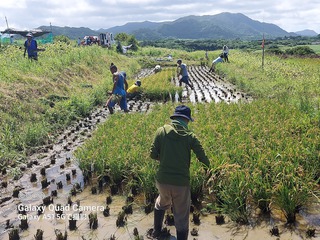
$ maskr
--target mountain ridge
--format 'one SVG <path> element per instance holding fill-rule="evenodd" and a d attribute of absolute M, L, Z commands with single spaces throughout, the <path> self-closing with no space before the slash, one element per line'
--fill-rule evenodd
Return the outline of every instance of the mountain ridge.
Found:
<path fill-rule="evenodd" d="M 130 22 L 121 26 L 117 26 L 105 29 L 93 30 L 84 27 L 78 28 L 50 26 L 54 35 L 65 35 L 72 39 L 82 38 L 83 36 L 90 35 L 99 35 L 99 33 L 110 32 L 115 36 L 118 33 L 127 33 L 135 36 L 137 40 L 156 40 L 169 38 L 186 39 L 229 39 L 252 40 L 261 39 L 263 36 L 270 39 L 274 38 L 296 36 L 300 35 L 305 36 L 313 36 L 318 33 L 311 30 L 300 31 L 298 34 L 293 32 L 288 32 L 274 24 L 256 21 L 241 13 L 234 13 L 225 12 L 214 15 L 205 15 L 201 16 L 191 15 L 179 18 L 173 21 L 155 22 L 148 21 L 138 22 Z M 49 28 L 42 25 L 41 29 L 46 30 Z"/>
<path fill-rule="evenodd" d="M 160 36 L 160 38 L 172 38 L 195 39 L 235 39 L 237 38 L 246 40 L 261 39 L 264 34 L 266 38 L 272 38 L 288 36 L 295 36 L 295 33 L 290 33 L 273 24 L 259 22 L 248 17 L 241 13 L 234 13 L 225 12 L 214 15 L 209 15 L 199 16 L 191 15 L 179 18 L 178 20 L 163 22 L 155 24 L 153 29 L 148 28 L 148 29 L 152 36 Z M 156 39 L 146 39 L 140 35 L 142 31 L 141 29 L 147 28 L 145 22 L 142 22 L 139 29 L 139 23 L 135 22 L 136 23 L 129 23 L 125 25 L 102 30 L 115 33 L 124 32 L 135 35 L 138 40 L 154 40 Z M 188 32 L 184 30 L 188 28 Z M 134 28 L 129 28 L 134 25 Z"/>

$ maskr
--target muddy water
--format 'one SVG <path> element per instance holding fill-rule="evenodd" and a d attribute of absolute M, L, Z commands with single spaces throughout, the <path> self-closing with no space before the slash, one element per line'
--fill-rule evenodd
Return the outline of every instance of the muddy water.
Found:
<path fill-rule="evenodd" d="M 183 91 L 182 96 L 182 101 L 198 102 L 224 102 L 228 103 L 249 102 L 253 100 L 251 96 L 239 90 L 233 85 L 229 83 L 219 76 L 213 73 L 209 73 L 209 69 L 204 66 L 190 66 L 188 70 L 190 79 L 194 86 L 194 89 L 192 90 L 188 87 Z M 173 83 L 178 86 L 179 84 L 177 78 L 173 79 Z"/>
<path fill-rule="evenodd" d="M 77 122 L 64 131 L 57 139 L 56 143 L 49 146 L 45 146 L 34 150 L 36 153 L 30 156 L 27 164 L 21 166 L 18 170 L 22 171 L 22 175 L 18 180 L 14 180 L 12 176 L 16 170 L 0 175 L 1 184 L 0 189 L 0 239 L 8 239 L 8 234 L 14 227 L 19 228 L 22 219 L 26 213 L 30 227 L 20 233 L 23 239 L 31 239 L 38 228 L 43 230 L 48 229 L 59 229 L 59 225 L 67 226 L 67 220 L 62 218 L 58 220 L 56 219 L 54 206 L 57 204 L 66 205 L 70 191 L 74 189 L 74 192 L 80 192 L 84 187 L 83 175 L 77 163 L 73 158 L 72 152 L 84 143 L 86 139 L 90 138 L 93 130 L 107 119 L 109 115 L 108 111 L 104 108 L 98 108 L 88 117 Z M 129 101 L 128 106 L 131 112 L 146 112 L 150 110 L 152 103 L 145 101 Z M 43 215 L 38 215 L 38 211 L 42 206 L 45 200 L 48 202 Z M 73 214 L 71 210 L 67 211 L 65 218 Z M 116 112 L 120 112 L 120 108 L 116 108 Z M 16 195 L 12 193 L 17 189 Z M 55 239 L 50 235 L 49 239 Z"/>
<path fill-rule="evenodd" d="M 28 166 L 23 167 L 24 173 L 20 179 L 14 180 L 7 174 L 0 176 L 1 182 L 8 182 L 8 187 L 0 187 L 0 239 L 8 239 L 8 233 L 15 227 L 19 228 L 22 211 L 26 209 L 29 228 L 25 230 L 20 230 L 20 239 L 33 239 L 38 229 L 42 229 L 44 233 L 44 239 L 56 239 L 56 231 L 67 232 L 69 239 L 110 239 L 111 235 L 118 239 L 134 239 L 133 231 L 136 227 L 141 238 L 147 239 L 145 235 L 148 229 L 152 227 L 153 221 L 153 214 L 145 214 L 143 198 L 137 197 L 133 203 L 133 214 L 126 214 L 126 226 L 117 228 L 116 222 L 118 214 L 125 204 L 125 196 L 112 196 L 112 202 L 108 205 L 111 214 L 105 218 L 103 211 L 106 206 L 106 197 L 110 196 L 109 189 L 104 189 L 100 194 L 92 194 L 90 185 L 84 185 L 82 174 L 71 153 L 89 138 L 96 127 L 107 119 L 109 115 L 105 108 L 99 108 L 88 117 L 71 126 L 57 138 L 57 142 L 51 146 L 45 146 L 37 150 L 35 154 L 30 157 Z M 279 227 L 280 239 L 304 239 L 309 225 L 317 230 L 316 235 L 319 239 L 320 223 L 320 205 L 315 205 L 307 209 L 303 209 L 297 217 L 298 222 L 292 231 L 284 225 L 284 217 L 280 212 L 263 221 L 254 221 L 248 226 L 238 226 L 226 218 L 226 223 L 222 225 L 216 225 L 215 214 L 202 215 L 200 218 L 201 224 L 196 226 L 192 221 L 192 217 L 190 214 L 190 230 L 195 228 L 198 235 L 193 237 L 189 232 L 189 239 L 207 240 L 212 239 L 273 239 L 269 231 L 275 225 Z M 183 92 L 182 101 L 199 102 L 216 102 L 225 101 L 229 103 L 242 101 L 249 102 L 253 99 L 213 73 L 209 74 L 206 67 L 189 67 L 190 77 L 195 86 L 194 90 L 186 88 Z M 131 112 L 149 112 L 153 106 L 151 102 L 131 101 L 128 104 Z M 89 213 L 97 213 L 98 223 L 98 230 L 89 229 Z M 69 230 L 69 219 L 72 216 L 77 219 L 76 230 Z M 175 239 L 175 227 L 167 226 L 172 235 L 171 239 Z M 56 215 L 56 209 L 59 203 L 63 211 L 61 215 Z M 16 197 L 12 195 L 14 188 L 22 189 Z M 42 206 L 44 199 L 49 197 L 49 202 L 46 206 Z M 36 182 L 30 182 L 31 174 L 35 174 Z M 174 84 L 178 85 L 178 79 L 173 79 Z M 75 193 L 68 199 L 71 190 Z M 38 209 L 44 209 L 43 213 L 39 214 Z M 145 76 L 153 73 L 145 71 Z"/>

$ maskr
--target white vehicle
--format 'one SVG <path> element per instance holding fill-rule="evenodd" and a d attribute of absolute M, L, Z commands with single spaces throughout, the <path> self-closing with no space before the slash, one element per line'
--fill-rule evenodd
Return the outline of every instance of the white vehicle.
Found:
<path fill-rule="evenodd" d="M 99 41 L 101 46 L 104 47 L 111 47 L 114 43 L 113 35 L 114 34 L 106 32 L 108 33 L 100 33 L 99 36 Z"/>

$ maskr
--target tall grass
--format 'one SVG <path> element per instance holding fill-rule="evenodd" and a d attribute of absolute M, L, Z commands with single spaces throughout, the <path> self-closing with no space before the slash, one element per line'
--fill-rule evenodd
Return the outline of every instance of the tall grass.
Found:
<path fill-rule="evenodd" d="M 264 212 L 268 212 L 278 208 L 283 210 L 289 218 L 294 214 L 298 207 L 307 207 L 312 198 L 312 194 L 317 194 L 316 182 L 319 175 L 319 127 L 314 125 L 309 115 L 302 112 L 297 107 L 285 105 L 273 100 L 257 100 L 250 104 L 199 104 L 190 106 L 195 120 L 189 127 L 198 135 L 210 159 L 214 178 L 209 181 L 216 183 L 211 186 L 211 190 L 217 198 L 219 211 L 229 215 L 232 220 L 241 223 L 248 223 L 250 215 L 256 206 Z M 81 164 L 95 160 L 120 164 L 129 164 L 122 167 L 124 177 L 128 174 L 128 170 L 139 173 L 139 185 L 145 187 L 147 192 L 153 187 L 152 181 L 155 165 L 150 166 L 149 149 L 153 134 L 157 127 L 170 120 L 168 118 L 173 111 L 175 105 L 168 104 L 157 106 L 150 114 L 124 115 L 112 116 L 87 144 L 80 150 L 76 154 Z M 192 156 L 191 175 L 191 189 L 195 192 L 199 192 L 205 179 L 204 175 L 201 171 L 194 156 Z M 290 164 L 303 173 L 291 178 L 292 168 L 288 168 Z M 299 188 L 294 188 L 289 184 L 288 179 L 305 184 Z M 116 146 L 112 150 L 108 143 Z M 283 186 L 289 191 L 283 193 Z M 287 199 L 294 193 L 296 197 Z M 122 136 L 125 130 L 126 136 Z M 141 136 L 139 129 L 143 132 Z"/>
<path fill-rule="evenodd" d="M 106 92 L 110 90 L 112 86 L 111 76 L 109 66 L 111 62 L 117 63 L 119 69 L 124 68 L 129 77 L 134 75 L 140 68 L 139 64 L 135 61 L 98 46 L 86 47 L 75 47 L 61 42 L 39 46 L 46 50 L 39 53 L 39 61 L 31 61 L 23 57 L 23 50 L 17 46 L 11 46 L 1 49 L 0 58 L 1 71 L 0 76 L 0 159 L 4 162 L 4 166 L 9 166 L 15 162 L 17 158 L 22 162 L 28 153 L 27 148 L 47 144 L 55 134 L 76 119 L 87 116 L 94 107 L 105 102 L 107 97 Z"/>
<path fill-rule="evenodd" d="M 240 86 L 245 90 L 252 93 L 255 97 L 276 99 L 293 104 L 299 105 L 305 110 L 307 109 L 312 112 L 316 109 L 319 112 L 320 79 L 319 81 L 320 68 L 319 70 L 320 58 L 297 58 L 293 57 L 283 58 L 273 55 L 265 55 L 264 66 L 262 69 L 262 57 L 261 53 L 240 51 L 236 50 L 230 50 L 230 59 L 231 63 L 227 64 L 221 64 L 217 66 L 218 71 L 223 74 L 234 83 Z"/>
<path fill-rule="evenodd" d="M 142 88 L 145 89 L 144 94 L 146 98 L 148 98 L 153 101 L 166 101 L 170 100 L 170 96 L 174 97 L 175 93 L 177 92 L 181 94 L 182 90 L 182 88 L 175 86 L 172 84 L 172 80 L 175 76 L 175 68 L 171 67 L 172 68 L 166 68 L 156 74 L 151 75 L 147 77 L 143 80 L 143 83 Z"/>

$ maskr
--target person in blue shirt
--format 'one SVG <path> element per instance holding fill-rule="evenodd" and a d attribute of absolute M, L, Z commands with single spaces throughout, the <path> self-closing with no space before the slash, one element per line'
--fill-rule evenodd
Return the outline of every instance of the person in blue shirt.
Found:
<path fill-rule="evenodd" d="M 210 72 L 215 72 L 215 65 L 218 63 L 223 62 L 223 55 L 222 53 L 219 57 L 214 60 L 213 59 L 212 65 L 209 71 Z"/>
<path fill-rule="evenodd" d="M 27 39 L 24 44 L 25 49 L 24 50 L 24 58 L 26 55 L 26 51 L 28 54 L 28 58 L 32 60 L 38 60 L 38 55 L 37 53 L 38 49 L 37 45 L 37 41 L 33 39 L 33 37 L 32 33 L 29 33 L 26 35 Z"/>
<path fill-rule="evenodd" d="M 112 93 L 106 104 L 109 110 L 110 114 L 114 114 L 114 107 L 117 102 L 120 106 L 121 110 L 125 112 L 129 112 L 127 105 L 126 95 L 126 91 L 128 87 L 128 84 L 126 80 L 126 73 L 124 72 L 118 72 L 118 70 L 116 66 L 112 63 L 111 62 L 110 69 L 110 70 L 112 74 L 113 82 L 113 86 Z"/>

